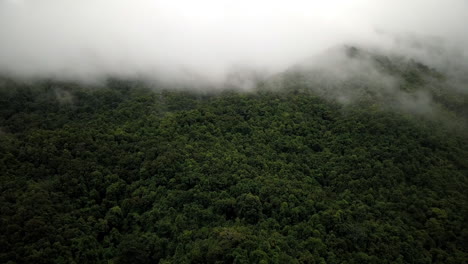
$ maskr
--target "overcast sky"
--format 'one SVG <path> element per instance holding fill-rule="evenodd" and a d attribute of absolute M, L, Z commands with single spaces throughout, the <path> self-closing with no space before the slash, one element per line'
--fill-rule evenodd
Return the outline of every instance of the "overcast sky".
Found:
<path fill-rule="evenodd" d="M 335 0 L 309 1 L 289 0 L 285 1 L 263 0 L 171 0 L 165 1 L 151 0 L 0 0 L 0 72 L 18 74 L 25 76 L 61 76 L 85 78 L 99 77 L 104 74 L 131 76 L 138 74 L 176 76 L 181 72 L 189 72 L 218 80 L 234 65 L 257 67 L 274 72 L 336 45 L 349 43 L 355 44 L 391 46 L 395 35 L 411 35 L 436 37 L 448 43 L 465 47 L 468 42 L 468 0 Z"/>

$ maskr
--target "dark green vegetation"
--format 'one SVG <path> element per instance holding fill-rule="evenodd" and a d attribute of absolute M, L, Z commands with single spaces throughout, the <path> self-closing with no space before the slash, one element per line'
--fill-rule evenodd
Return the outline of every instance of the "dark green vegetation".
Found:
<path fill-rule="evenodd" d="M 468 141 L 463 131 L 427 118 L 402 112 L 392 111 L 366 100 L 345 106 L 316 96 L 314 92 L 292 87 L 283 91 L 231 92 L 200 94 L 181 91 L 154 91 L 133 83 L 114 81 L 105 88 L 94 89 L 70 84 L 40 82 L 29 85 L 4 81 L 0 90 L 0 263 L 468 263 L 468 226 Z"/>

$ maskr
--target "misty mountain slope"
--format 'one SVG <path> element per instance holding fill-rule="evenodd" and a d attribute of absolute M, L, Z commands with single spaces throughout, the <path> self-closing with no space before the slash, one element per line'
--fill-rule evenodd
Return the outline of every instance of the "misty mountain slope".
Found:
<path fill-rule="evenodd" d="M 292 67 L 283 73 L 277 75 L 265 82 L 264 89 L 282 90 L 284 89 L 301 91 L 310 90 L 324 98 L 344 104 L 349 104 L 359 102 L 366 102 L 383 106 L 393 111 L 401 111 L 413 114 L 426 115 L 432 118 L 439 115 L 443 119 L 454 119 L 466 123 L 468 119 L 468 96 L 466 85 L 460 84 L 457 80 L 465 77 L 457 75 L 455 78 L 448 73 L 444 73 L 416 60 L 396 54 L 387 54 L 383 52 L 348 46 L 331 49 L 321 55 L 311 58 Z"/>
<path fill-rule="evenodd" d="M 69 83 L 47 81 L 24 83 L 4 81 L 0 89 L 0 216 L 0 262 L 9 263 L 464 263 L 468 257 L 468 217 L 468 141 L 466 134 L 434 119 L 389 109 L 368 99 L 341 104 L 339 100 L 331 100 L 315 90 L 286 87 L 277 91 L 262 89 L 251 92 L 226 91 L 207 93 L 150 89 L 138 82 L 114 80 L 105 87 L 90 87 Z"/>

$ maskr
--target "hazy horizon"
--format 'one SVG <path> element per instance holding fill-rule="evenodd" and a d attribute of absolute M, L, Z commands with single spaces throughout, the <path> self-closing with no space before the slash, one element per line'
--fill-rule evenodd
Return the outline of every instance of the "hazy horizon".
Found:
<path fill-rule="evenodd" d="M 468 2 L 463 0 L 440 1 L 432 0 L 395 1 L 345 0 L 319 1 L 215 1 L 211 0 L 193 1 L 166 1 L 84 0 L 80 1 L 66 0 L 0 0 L 0 72 L 22 77 L 51 77 L 90 80 L 110 75 L 122 77 L 153 76 L 165 79 L 196 78 L 220 82 L 232 69 L 245 68 L 271 73 L 281 71 L 298 62 L 336 46 L 345 44 L 366 46 L 398 51 L 404 54 L 427 56 L 428 51 L 418 52 L 423 46 L 457 50 L 454 57 L 462 60 L 467 57 L 466 45 L 468 41 L 465 27 L 468 23 Z M 423 44 L 416 42 L 423 39 Z"/>

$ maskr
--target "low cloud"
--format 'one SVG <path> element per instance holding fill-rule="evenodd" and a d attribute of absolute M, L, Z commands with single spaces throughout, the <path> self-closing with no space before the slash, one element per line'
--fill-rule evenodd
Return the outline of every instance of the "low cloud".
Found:
<path fill-rule="evenodd" d="M 257 72 L 273 74 L 285 70 L 297 62 L 335 46 L 345 44 L 371 46 L 402 53 L 452 69 L 466 64 L 468 37 L 465 30 L 468 23 L 468 2 L 464 0 L 439 1 L 435 0 L 386 1 L 382 0 L 278 1 L 217 0 L 185 1 L 179 0 L 163 1 L 137 0 L 0 0 L 0 73 L 23 77 L 47 77 L 91 81 L 113 76 L 128 78 L 140 77 L 189 82 L 194 80 L 218 83 L 222 83 L 233 76 L 232 71 L 242 65 Z M 446 54 L 459 59 L 454 63 Z M 419 39 L 425 40 L 418 44 Z"/>

